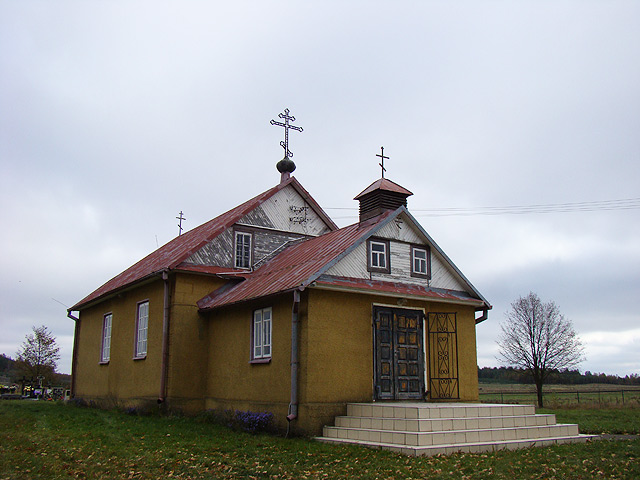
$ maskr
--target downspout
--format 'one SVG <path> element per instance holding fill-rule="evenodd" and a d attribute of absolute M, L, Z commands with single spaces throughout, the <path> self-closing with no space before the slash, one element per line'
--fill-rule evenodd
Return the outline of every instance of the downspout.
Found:
<path fill-rule="evenodd" d="M 299 365 L 298 344 L 298 325 L 299 327 L 298 315 L 300 300 L 300 290 L 293 290 L 294 297 L 292 311 L 291 351 L 291 386 L 289 410 L 286 418 L 288 422 L 290 422 L 298 417 L 298 369 Z"/>
<path fill-rule="evenodd" d="M 170 304 L 169 297 L 170 293 L 169 274 L 168 270 L 164 270 L 162 273 L 162 278 L 164 285 L 164 300 L 163 323 L 162 350 L 161 375 L 160 380 L 160 393 L 157 401 L 159 405 L 165 401 L 166 391 L 167 372 L 169 348 L 169 331 L 170 309 Z"/>
<path fill-rule="evenodd" d="M 489 308 L 486 308 L 486 307 L 481 310 L 478 310 L 483 312 L 481 316 L 475 319 L 475 323 L 476 325 L 488 319 L 488 312 Z"/>
<path fill-rule="evenodd" d="M 75 321 L 74 337 L 72 358 L 71 375 L 71 398 L 75 398 L 75 391 L 77 367 L 77 357 L 78 341 L 80 326 L 80 319 L 72 315 L 70 309 L 67 314 L 67 317 Z"/>

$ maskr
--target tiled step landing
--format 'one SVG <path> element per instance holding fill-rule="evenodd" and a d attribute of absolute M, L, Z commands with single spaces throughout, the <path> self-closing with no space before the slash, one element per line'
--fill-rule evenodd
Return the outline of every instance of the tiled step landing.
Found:
<path fill-rule="evenodd" d="M 457 452 L 485 452 L 503 449 L 513 449 L 562 443 L 585 442 L 593 436 L 579 434 L 577 425 L 556 424 L 555 415 L 537 415 L 533 406 L 519 405 L 462 404 L 452 403 L 435 404 L 419 403 L 355 403 L 347 405 L 347 416 L 337 417 L 334 426 L 324 426 L 323 436 L 316 439 L 324 442 L 351 443 L 386 449 L 410 455 L 426 455 L 449 454 Z"/>

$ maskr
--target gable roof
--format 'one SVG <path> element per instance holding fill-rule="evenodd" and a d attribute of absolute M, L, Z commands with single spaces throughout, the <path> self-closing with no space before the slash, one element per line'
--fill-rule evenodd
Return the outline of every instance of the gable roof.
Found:
<path fill-rule="evenodd" d="M 232 286 L 224 286 L 196 302 L 200 310 L 204 311 L 306 287 L 315 282 L 319 284 L 347 287 L 365 291 L 392 292 L 413 296 L 426 297 L 448 301 L 463 302 L 490 309 L 492 307 L 451 261 L 403 206 L 394 211 L 388 211 L 374 218 L 342 228 L 288 247 L 254 272 L 237 276 L 241 282 Z M 368 238 L 374 235 L 397 217 L 403 214 L 412 221 L 423 236 L 438 252 L 462 280 L 475 297 L 468 294 L 425 287 L 406 285 L 391 281 L 370 281 L 325 275 L 328 270 Z"/>
<path fill-rule="evenodd" d="M 95 301 L 105 297 L 114 292 L 159 274 L 163 271 L 178 268 L 183 270 L 187 269 L 182 263 L 193 254 L 279 191 L 290 185 L 306 200 L 332 231 L 338 228 L 312 197 L 295 178 L 291 177 L 287 180 L 213 219 L 175 238 L 150 254 L 107 282 L 67 310 L 70 312 L 83 308 Z M 211 266 L 199 269 L 204 273 L 217 273 L 219 269 L 228 272 L 234 269 Z"/>
<path fill-rule="evenodd" d="M 197 303 L 200 310 L 208 310 L 307 286 L 331 266 L 377 229 L 386 218 L 391 218 L 394 212 L 388 212 L 366 222 L 358 223 L 345 227 L 288 247 L 254 272 L 245 276 L 245 280 L 231 288 L 222 287 L 201 299 Z"/>

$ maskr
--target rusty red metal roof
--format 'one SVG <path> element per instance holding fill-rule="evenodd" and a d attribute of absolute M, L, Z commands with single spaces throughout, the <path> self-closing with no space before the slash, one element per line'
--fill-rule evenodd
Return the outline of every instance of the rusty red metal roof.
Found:
<path fill-rule="evenodd" d="M 254 272 L 246 276 L 245 280 L 232 288 L 222 288 L 215 291 L 198 301 L 198 307 L 202 310 L 208 310 L 295 289 L 306 286 L 313 281 L 340 258 L 345 255 L 386 219 L 396 213 L 390 211 L 368 221 L 354 224 L 288 247 Z"/>
<path fill-rule="evenodd" d="M 373 183 L 363 191 L 354 198 L 354 200 L 358 200 L 365 195 L 372 192 L 376 190 L 384 190 L 392 192 L 399 193 L 410 197 L 413 193 L 401 186 L 385 178 L 381 178 Z"/>
<path fill-rule="evenodd" d="M 292 185 L 298 192 L 314 209 L 332 229 L 338 229 L 335 224 L 295 178 L 291 178 L 217 217 L 175 238 L 150 254 L 104 284 L 70 308 L 69 312 L 83 308 L 92 302 L 138 282 L 159 274 L 164 270 L 173 269 L 179 266 L 181 270 L 185 270 L 187 265 L 181 265 L 186 259 L 269 198 L 288 185 Z M 219 273 L 216 267 L 202 267 L 202 273 Z M 229 267 L 222 270 L 233 271 Z M 198 267 L 189 267 L 194 271 Z"/>
<path fill-rule="evenodd" d="M 464 302 L 479 306 L 485 305 L 483 301 L 464 292 L 432 288 L 417 284 L 410 284 L 385 281 L 323 275 L 316 280 L 316 284 L 320 287 L 325 286 L 332 288 L 342 289 L 375 293 L 388 293 L 399 296 L 420 297 L 425 297 L 443 301 L 460 302 Z"/>

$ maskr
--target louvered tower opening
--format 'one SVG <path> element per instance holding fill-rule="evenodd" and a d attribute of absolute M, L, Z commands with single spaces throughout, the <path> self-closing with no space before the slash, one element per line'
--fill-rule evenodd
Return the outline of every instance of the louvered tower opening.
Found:
<path fill-rule="evenodd" d="M 387 179 L 383 178 L 373 183 L 357 196 L 355 198 L 359 203 L 359 208 L 360 222 L 367 220 L 390 210 L 395 210 L 402 206 L 407 206 L 407 199 L 412 193 L 399 185 Z"/>

